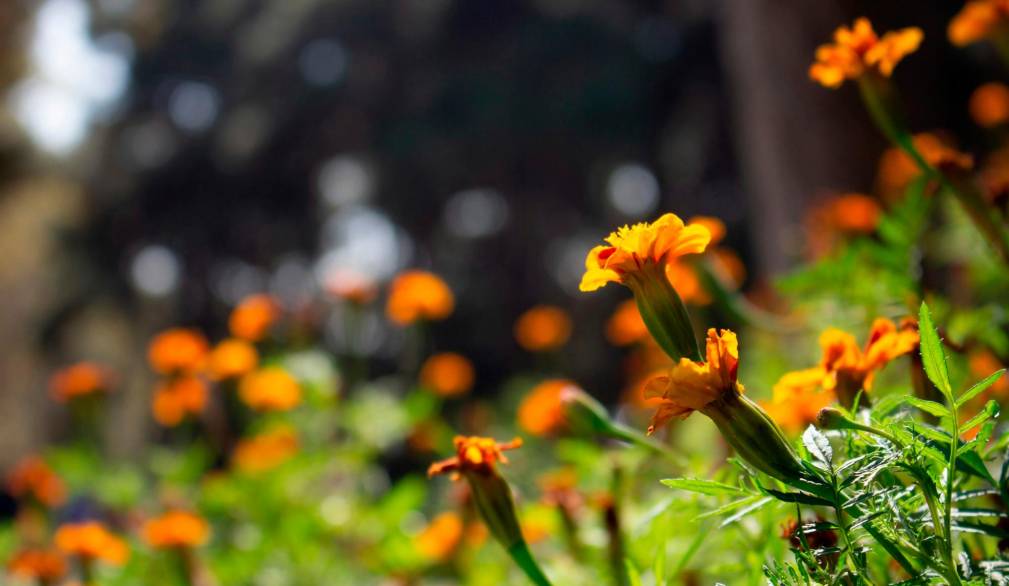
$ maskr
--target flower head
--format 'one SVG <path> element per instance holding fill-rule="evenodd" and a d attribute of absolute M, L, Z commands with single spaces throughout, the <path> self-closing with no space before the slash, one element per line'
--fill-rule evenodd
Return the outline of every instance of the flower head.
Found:
<path fill-rule="evenodd" d="M 263 339 L 272 327 L 281 317 L 281 306 L 278 300 L 272 296 L 265 294 L 257 294 L 246 297 L 233 310 L 229 318 L 229 330 L 234 337 L 253 342 L 257 342 Z"/>
<path fill-rule="evenodd" d="M 648 338 L 648 330 L 642 318 L 634 299 L 627 299 L 619 304 L 607 322 L 606 327 L 606 336 L 610 343 L 617 346 L 626 346 Z"/>
<path fill-rule="evenodd" d="M 446 397 L 462 395 L 468 392 L 473 386 L 475 377 L 473 365 L 469 360 L 460 354 L 451 352 L 433 354 L 422 365 L 419 376 L 421 385 L 440 396 Z"/>
<path fill-rule="evenodd" d="M 436 516 L 414 539 L 415 547 L 425 558 L 436 561 L 442 561 L 449 558 L 458 547 L 462 540 L 464 531 L 464 524 L 460 516 L 453 512 L 445 512 Z"/>
<path fill-rule="evenodd" d="M 101 523 L 95 521 L 65 524 L 59 527 L 55 534 L 54 541 L 57 548 L 65 554 L 91 560 L 98 559 L 114 565 L 122 565 L 129 558 L 129 549 L 125 541 L 112 533 Z"/>
<path fill-rule="evenodd" d="M 586 269 L 579 287 L 581 291 L 593 291 L 611 282 L 624 283 L 628 275 L 638 272 L 647 265 L 665 265 L 686 254 L 704 252 L 712 236 L 708 228 L 700 223 L 687 225 L 675 214 L 667 213 L 652 223 L 640 223 L 619 228 L 605 239 L 607 245 L 600 245 L 590 251 L 586 259 Z"/>
<path fill-rule="evenodd" d="M 519 317 L 514 326 L 514 336 L 519 345 L 524 349 L 531 352 L 543 352 L 555 350 L 563 346 L 568 340 L 571 334 L 572 326 L 571 319 L 567 312 L 559 307 L 544 305 L 539 305 L 528 310 Z"/>
<path fill-rule="evenodd" d="M 298 437 L 294 429 L 287 426 L 279 426 L 273 429 L 242 440 L 236 445 L 232 453 L 231 461 L 236 468 L 247 473 L 256 473 L 271 469 L 283 463 L 298 452 L 300 444 Z"/>
<path fill-rule="evenodd" d="M 918 347 L 919 337 L 917 330 L 905 328 L 898 329 L 894 322 L 885 318 L 878 318 L 873 322 L 869 337 L 863 349 L 858 348 L 853 335 L 834 328 L 829 328 L 822 333 L 819 341 L 823 354 L 820 367 L 825 373 L 823 384 L 824 389 L 832 390 L 847 380 L 859 384 L 859 389 L 870 390 L 875 373 L 889 362 L 898 357 L 914 350 Z"/>
<path fill-rule="evenodd" d="M 905 151 L 898 147 L 886 149 L 880 158 L 877 171 L 877 182 L 879 189 L 887 198 L 892 199 L 903 195 L 905 189 L 911 182 L 922 175 L 920 167 Z M 969 154 L 958 151 L 949 141 L 934 133 L 923 132 L 913 136 L 912 141 L 915 148 L 932 167 L 955 174 L 960 174 L 970 170 L 973 166 L 973 157 Z"/>
<path fill-rule="evenodd" d="M 143 535 L 146 542 L 152 547 L 159 549 L 193 548 L 205 544 L 210 536 L 210 527 L 206 520 L 200 516 L 190 512 L 178 510 L 173 510 L 146 522 L 143 528 Z"/>
<path fill-rule="evenodd" d="M 798 433 L 816 421 L 821 409 L 831 404 L 836 399 L 833 391 L 820 388 L 825 375 L 821 367 L 814 368 L 787 373 L 772 387 L 772 400 L 761 404 L 775 422 L 791 433 Z"/>
<path fill-rule="evenodd" d="M 90 362 L 81 362 L 65 367 L 52 374 L 49 382 L 50 390 L 53 397 L 60 401 L 67 401 L 75 398 L 109 390 L 111 379 L 111 373 L 100 365 Z"/>
<path fill-rule="evenodd" d="M 1009 87 L 1002 83 L 990 82 L 980 86 L 971 94 L 968 106 L 968 110 L 971 117 L 977 125 L 986 128 L 993 128 L 1009 122 Z"/>
<path fill-rule="evenodd" d="M 518 425 L 527 432 L 538 436 L 553 434 L 563 428 L 566 422 L 564 404 L 562 399 L 565 389 L 578 387 L 575 383 L 569 380 L 561 379 L 551 379 L 543 382 L 534 387 L 523 399 L 519 405 L 517 415 Z"/>
<path fill-rule="evenodd" d="M 48 466 L 42 458 L 35 456 L 31 456 L 21 461 L 11 470 L 6 479 L 7 490 L 14 498 L 32 498 L 38 503 L 47 507 L 53 507 L 62 504 L 66 499 L 66 489 L 65 485 L 58 475 Z"/>
<path fill-rule="evenodd" d="M 57 551 L 46 549 L 24 549 L 15 554 L 7 564 L 7 570 L 13 576 L 24 579 L 33 579 L 45 584 L 59 579 L 67 574 L 67 564 L 62 555 Z"/>
<path fill-rule="evenodd" d="M 447 318 L 454 310 L 454 296 L 445 281 L 433 273 L 419 270 L 411 270 L 402 273 L 395 278 L 390 286 L 386 309 L 387 315 L 391 321 L 402 326 L 408 325 L 420 320 L 436 321 Z"/>
<path fill-rule="evenodd" d="M 160 333 L 152 339 L 148 349 L 148 359 L 152 369 L 161 374 L 168 375 L 179 373 L 193 373 L 203 368 L 205 360 L 209 351 L 209 345 L 203 334 L 196 330 L 185 328 L 173 328 Z"/>
<path fill-rule="evenodd" d="M 522 444 L 521 438 L 516 437 L 511 442 L 499 443 L 491 438 L 472 436 L 456 436 L 453 441 L 456 451 L 456 456 L 432 464 L 428 470 L 428 477 L 450 473 L 455 480 L 463 473 L 473 473 L 486 475 L 496 473 L 495 462 L 508 463 L 503 451 L 519 448 Z"/>
<path fill-rule="evenodd" d="M 250 342 L 236 338 L 231 338 L 219 342 L 210 353 L 207 365 L 210 377 L 218 381 L 240 377 L 252 371 L 257 367 L 259 360 L 258 352 Z"/>
<path fill-rule="evenodd" d="M 947 34 L 951 43 L 957 46 L 965 46 L 973 43 L 991 38 L 997 34 L 1004 34 L 1009 23 L 1009 0 L 970 0 L 950 22 L 947 29 Z"/>
<path fill-rule="evenodd" d="M 810 78 L 829 88 L 837 88 L 847 79 L 857 79 L 869 71 L 888 78 L 897 64 L 907 55 L 916 51 L 923 38 L 922 29 L 911 27 L 886 33 L 881 37 L 877 36 L 868 19 L 859 17 L 850 28 L 842 26 L 835 31 L 833 43 L 822 45 L 816 49 L 815 61 L 808 70 Z"/>
<path fill-rule="evenodd" d="M 249 373 L 240 379 L 239 388 L 239 396 L 244 403 L 252 409 L 258 411 L 287 411 L 297 406 L 301 400 L 301 389 L 296 379 L 283 368 L 275 366 L 270 366 Z"/>
<path fill-rule="evenodd" d="M 697 362 L 684 357 L 665 375 L 655 377 L 645 382 L 644 391 L 645 399 L 661 399 L 648 430 L 649 434 L 673 417 L 685 418 L 696 410 L 700 410 L 727 393 L 742 393 L 743 387 L 737 380 L 738 360 L 738 341 L 735 333 L 723 329 L 718 334 L 714 328 L 708 330 L 706 342 L 706 362 Z"/>
<path fill-rule="evenodd" d="M 156 388 L 152 405 L 152 415 L 159 424 L 166 427 L 173 427 L 179 424 L 188 415 L 199 415 L 206 407 L 208 396 L 207 384 L 197 376 L 186 375 L 169 379 L 162 382 Z"/>

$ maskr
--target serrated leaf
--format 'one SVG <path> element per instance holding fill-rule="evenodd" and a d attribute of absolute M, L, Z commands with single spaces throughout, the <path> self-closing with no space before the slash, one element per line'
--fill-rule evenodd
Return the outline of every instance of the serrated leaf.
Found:
<path fill-rule="evenodd" d="M 993 385 L 1005 373 L 1006 369 L 1000 369 L 972 386 L 957 399 L 956 404 L 958 408 L 962 406 L 970 400 Z"/>
<path fill-rule="evenodd" d="M 952 389 L 949 379 L 949 373 L 940 339 L 931 318 L 928 306 L 922 301 L 919 314 L 920 349 L 925 371 L 928 377 L 952 404 L 955 400 L 952 395 Z"/>
<path fill-rule="evenodd" d="M 803 434 L 802 438 L 803 442 L 807 449 L 813 457 L 827 465 L 831 465 L 833 455 L 829 440 L 818 430 L 814 426 L 809 425 Z"/>
<path fill-rule="evenodd" d="M 743 490 L 734 486 L 714 481 L 701 479 L 676 478 L 674 479 L 664 479 L 659 481 L 664 485 L 671 488 L 685 490 L 697 493 L 715 496 L 726 495 L 735 495 L 746 494 Z"/>
<path fill-rule="evenodd" d="M 948 408 L 937 402 L 923 399 L 913 396 L 903 396 L 903 402 L 937 417 L 946 417 L 950 416 L 950 412 Z"/>

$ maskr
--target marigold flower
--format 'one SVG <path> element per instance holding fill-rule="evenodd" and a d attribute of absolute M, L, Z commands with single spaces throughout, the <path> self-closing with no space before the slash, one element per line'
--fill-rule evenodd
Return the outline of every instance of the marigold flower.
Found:
<path fill-rule="evenodd" d="M 67 493 L 65 485 L 58 475 L 50 468 L 42 458 L 36 456 L 32 456 L 24 459 L 15 466 L 7 476 L 6 483 L 8 492 L 15 498 L 32 498 L 38 503 L 47 507 L 54 507 L 63 503 L 66 499 Z"/>
<path fill-rule="evenodd" d="M 179 424 L 188 414 L 197 415 L 203 412 L 206 406 L 208 397 L 208 391 L 206 383 L 198 377 L 188 375 L 173 378 L 162 382 L 156 388 L 152 405 L 152 415 L 159 424 L 166 427 L 173 427 Z"/>
<path fill-rule="evenodd" d="M 273 429 L 239 441 L 233 450 L 231 460 L 233 465 L 241 471 L 249 473 L 256 473 L 275 468 L 295 455 L 299 450 L 300 442 L 295 430 L 287 426 L 279 426 Z"/>
<path fill-rule="evenodd" d="M 103 366 L 90 362 L 79 362 L 56 371 L 50 379 L 49 384 L 52 396 L 59 401 L 67 401 L 75 398 L 109 390 L 112 375 Z"/>
<path fill-rule="evenodd" d="M 947 29 L 947 34 L 951 43 L 957 46 L 963 46 L 991 38 L 997 34 L 1005 34 L 1007 25 L 1009 25 L 1009 0 L 970 0 L 950 22 Z"/>
<path fill-rule="evenodd" d="M 421 385 L 440 396 L 447 397 L 462 395 L 466 393 L 472 388 L 475 378 L 474 368 L 469 360 L 460 354 L 451 352 L 433 354 L 422 365 L 419 376 Z"/>
<path fill-rule="evenodd" d="M 56 547 L 65 554 L 82 558 L 86 560 L 101 560 L 114 565 L 122 565 L 129 558 L 129 548 L 125 541 L 112 533 L 101 523 L 96 521 L 64 524 L 57 529 L 54 539 Z"/>
<path fill-rule="evenodd" d="M 968 360 L 968 365 L 971 375 L 979 380 L 990 375 L 996 371 L 1004 367 L 1000 360 L 989 350 L 982 350 L 970 354 Z M 1005 397 L 1009 392 L 1009 377 L 1003 376 L 989 387 L 988 392 L 999 397 Z"/>
<path fill-rule="evenodd" d="M 152 547 L 159 549 L 195 548 L 206 543 L 210 536 L 210 527 L 206 520 L 200 516 L 190 512 L 178 510 L 173 510 L 146 522 L 143 528 L 143 535 L 146 542 Z"/>
<path fill-rule="evenodd" d="M 666 277 L 684 303 L 689 303 L 697 305 L 708 305 L 711 301 L 710 297 L 699 279 L 694 267 L 684 262 L 677 261 L 666 264 L 665 271 Z"/>
<path fill-rule="evenodd" d="M 823 352 L 820 366 L 825 372 L 823 387 L 829 390 L 836 390 L 843 400 L 843 393 L 839 387 L 849 386 L 849 391 L 856 392 L 861 389 L 870 390 L 876 372 L 892 360 L 917 349 L 919 341 L 918 331 L 911 329 L 898 329 L 894 322 L 885 318 L 877 318 L 873 323 L 864 350 L 860 349 L 851 334 L 831 327 L 821 334 L 819 342 Z"/>
<path fill-rule="evenodd" d="M 24 549 L 15 554 L 7 564 L 7 569 L 10 574 L 21 579 L 34 579 L 43 584 L 62 578 L 67 572 L 67 565 L 65 559 L 58 551 L 43 549 Z"/>
<path fill-rule="evenodd" d="M 426 558 L 436 561 L 443 561 L 451 557 L 452 553 L 456 550 L 462 541 L 464 529 L 464 523 L 458 514 L 453 512 L 445 512 L 436 516 L 414 539 L 414 544 L 418 552 Z"/>
<path fill-rule="evenodd" d="M 819 257 L 831 251 L 843 236 L 853 234 L 868 234 L 874 232 L 882 215 L 882 208 L 875 199 L 867 195 L 856 193 L 848 193 L 833 197 L 814 206 L 808 211 L 805 220 L 805 227 L 809 246 L 814 257 Z"/>
<path fill-rule="evenodd" d="M 606 337 L 614 346 L 626 346 L 647 338 L 648 330 L 641 316 L 636 303 L 633 299 L 627 299 L 619 304 L 607 322 L 606 329 Z"/>
<path fill-rule="evenodd" d="M 263 339 L 271 328 L 279 319 L 281 315 L 281 306 L 278 300 L 271 295 L 263 294 L 255 294 L 245 298 L 235 307 L 229 317 L 229 330 L 233 336 L 253 342 L 257 342 Z"/>
<path fill-rule="evenodd" d="M 456 436 L 453 441 L 456 451 L 456 456 L 434 463 L 428 468 L 428 477 L 450 473 L 453 479 L 458 479 L 461 473 L 466 472 L 481 474 L 495 474 L 495 462 L 508 463 L 503 451 L 519 448 L 523 443 L 521 439 L 517 437 L 507 443 L 500 443 L 490 438 L 474 436 Z"/>
<path fill-rule="evenodd" d="M 728 233 L 724 222 L 719 218 L 712 216 L 694 216 L 688 221 L 688 225 L 700 225 L 708 229 L 710 235 L 709 246 L 713 246 L 720 243 Z"/>
<path fill-rule="evenodd" d="M 569 380 L 561 379 L 551 379 L 543 382 L 534 387 L 523 399 L 518 407 L 517 416 L 518 425 L 524 430 L 532 434 L 540 436 L 554 433 L 560 430 L 566 423 L 564 404 L 562 398 L 565 389 L 578 387 L 575 383 Z"/>
<path fill-rule="evenodd" d="M 258 366 L 259 357 L 256 348 L 250 343 L 244 340 L 236 338 L 231 338 L 219 342 L 210 353 L 208 361 L 208 370 L 211 378 L 218 381 L 240 377 L 254 370 Z"/>
<path fill-rule="evenodd" d="M 820 389 L 825 373 L 821 367 L 814 368 L 787 373 L 772 387 L 772 401 L 762 403 L 762 405 L 775 422 L 790 433 L 798 433 L 816 421 L 821 409 L 831 404 L 836 399 L 833 391 Z"/>
<path fill-rule="evenodd" d="M 543 352 L 555 350 L 563 346 L 569 339 L 572 328 L 571 318 L 565 310 L 555 306 L 539 305 L 528 310 L 519 317 L 514 326 L 514 336 L 519 345 L 524 349 L 531 352 Z"/>
<path fill-rule="evenodd" d="M 986 128 L 992 128 L 1009 122 L 1009 87 L 1002 83 L 990 82 L 979 86 L 971 95 L 969 100 L 968 109 L 971 117 L 977 125 Z"/>
<path fill-rule="evenodd" d="M 905 151 L 898 147 L 893 147 L 885 150 L 878 163 L 877 180 L 879 191 L 889 199 L 895 199 L 902 195 L 907 186 L 922 174 L 920 167 Z M 971 155 L 958 151 L 948 141 L 933 133 L 920 133 L 913 136 L 912 141 L 914 147 L 932 167 L 956 174 L 968 171 L 973 167 L 974 161 Z"/>
<path fill-rule="evenodd" d="M 152 369 L 161 374 L 168 375 L 179 373 L 193 373 L 203 368 L 209 349 L 209 345 L 203 334 L 196 330 L 184 328 L 173 328 L 160 333 L 152 339 L 148 349 L 148 359 Z"/>
<path fill-rule="evenodd" d="M 270 366 L 250 373 L 241 378 L 239 385 L 239 395 L 243 402 L 252 409 L 258 411 L 286 411 L 295 407 L 301 402 L 301 389 L 296 379 L 283 368 L 275 366 Z"/>
<path fill-rule="evenodd" d="M 694 411 L 702 409 L 726 393 L 742 393 L 743 387 L 737 380 L 738 360 L 738 341 L 735 333 L 723 329 L 719 334 L 713 327 L 707 331 L 706 350 L 706 363 L 683 358 L 665 375 L 654 377 L 645 383 L 643 391 L 646 399 L 661 399 L 648 430 L 649 434 L 673 417 L 685 418 Z"/>
<path fill-rule="evenodd" d="M 834 43 L 822 45 L 816 49 L 815 61 L 808 70 L 810 78 L 828 88 L 837 88 L 847 79 L 857 79 L 868 72 L 873 72 L 884 77 L 889 77 L 897 64 L 907 55 L 916 51 L 923 38 L 921 29 L 913 27 L 885 33 L 881 38 L 876 35 L 869 20 L 865 18 L 858 18 L 850 29 L 844 26 L 839 27 L 834 33 Z"/>
<path fill-rule="evenodd" d="M 432 321 L 446 319 L 454 310 L 454 296 L 446 283 L 434 273 L 418 270 L 411 270 L 402 273 L 395 278 L 390 286 L 389 296 L 387 302 L 386 313 L 390 320 L 401 326 L 409 325 L 419 320 L 427 320 Z"/>

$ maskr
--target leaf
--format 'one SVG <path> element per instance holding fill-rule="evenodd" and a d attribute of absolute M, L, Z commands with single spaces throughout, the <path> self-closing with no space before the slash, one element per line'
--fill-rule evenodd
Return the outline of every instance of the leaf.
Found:
<path fill-rule="evenodd" d="M 949 409 L 940 403 L 923 399 L 911 395 L 903 397 L 903 402 L 908 404 L 937 417 L 949 417 L 950 413 Z"/>
<path fill-rule="evenodd" d="M 719 525 L 719 528 L 723 528 L 734 523 L 749 514 L 761 508 L 774 501 L 773 497 L 764 497 L 727 518 Z"/>
<path fill-rule="evenodd" d="M 802 436 L 803 442 L 807 449 L 813 457 L 829 466 L 831 465 L 833 455 L 829 440 L 818 430 L 813 425 L 809 425 Z"/>
<path fill-rule="evenodd" d="M 715 496 L 726 495 L 735 495 L 746 494 L 743 490 L 734 486 L 714 481 L 701 479 L 676 478 L 674 479 L 664 479 L 659 481 L 664 485 L 674 489 L 679 489 L 697 493 Z"/>
<path fill-rule="evenodd" d="M 966 391 L 957 399 L 956 404 L 958 408 L 962 406 L 970 400 L 993 385 L 1006 371 L 1006 369 L 1001 369 L 982 380 L 976 383 Z"/>
<path fill-rule="evenodd" d="M 771 489 L 765 489 L 766 492 L 781 501 L 810 505 L 832 507 L 833 503 L 825 499 L 804 493 L 794 492 L 784 492 Z"/>
<path fill-rule="evenodd" d="M 993 400 L 989 400 L 980 412 L 966 422 L 961 425 L 961 429 L 965 431 L 970 430 L 984 422 L 990 419 L 998 418 L 999 412 L 999 407 L 997 402 Z"/>
<path fill-rule="evenodd" d="M 952 404 L 954 401 L 947 366 L 940 339 L 931 318 L 928 306 L 922 301 L 919 313 L 919 326 L 921 354 L 925 371 L 928 377 Z"/>

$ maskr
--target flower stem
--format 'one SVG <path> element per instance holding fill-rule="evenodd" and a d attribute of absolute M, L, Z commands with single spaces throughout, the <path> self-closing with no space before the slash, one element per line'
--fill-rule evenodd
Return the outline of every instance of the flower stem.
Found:
<path fill-rule="evenodd" d="M 533 584 L 537 586 L 552 586 L 548 579 L 534 559 L 525 540 L 521 540 L 508 549 L 509 554 L 515 562 L 523 571 Z"/>

